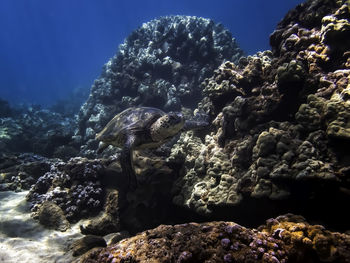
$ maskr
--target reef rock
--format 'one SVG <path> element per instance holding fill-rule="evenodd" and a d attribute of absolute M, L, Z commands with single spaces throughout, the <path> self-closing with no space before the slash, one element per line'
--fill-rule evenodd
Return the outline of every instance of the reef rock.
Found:
<path fill-rule="evenodd" d="M 61 231 L 66 231 L 69 227 L 69 223 L 65 217 L 63 212 L 61 208 L 55 204 L 56 203 L 45 201 L 40 207 L 38 211 L 38 218 L 40 223 L 46 227 L 49 228 L 55 229 Z"/>
<path fill-rule="evenodd" d="M 205 97 L 199 104 L 199 108 L 207 112 L 212 118 L 213 131 L 202 138 L 190 133 L 183 134 L 173 148 L 169 160 L 183 162 L 184 166 L 179 172 L 180 176 L 174 185 L 174 203 L 194 210 L 198 213 L 220 218 L 240 212 L 254 203 L 263 204 L 267 216 L 275 209 L 283 209 L 283 202 L 290 210 L 302 208 L 297 204 L 304 204 L 304 213 L 318 213 L 322 204 L 323 215 L 319 218 L 330 218 L 329 214 L 334 213 L 333 223 L 345 227 L 349 218 L 336 222 L 336 218 L 342 217 L 344 207 L 336 209 L 334 204 L 350 201 L 349 169 L 350 165 L 348 148 L 350 135 L 349 124 L 350 117 L 349 98 L 349 62 L 350 46 L 348 42 L 350 11 L 347 1 L 316 0 L 304 2 L 288 13 L 271 36 L 272 51 L 259 52 L 255 55 L 240 59 L 238 63 L 224 62 L 202 85 Z M 268 202 L 272 202 L 274 208 L 269 213 Z M 323 197 L 326 190 L 328 198 Z"/>
<path fill-rule="evenodd" d="M 76 124 L 75 120 L 71 117 L 65 117 L 62 115 L 46 109 L 42 109 L 38 106 L 32 106 L 19 109 L 11 109 L 12 115 L 5 117 L 0 117 L 0 152 L 9 153 L 33 152 L 33 153 L 48 157 L 55 157 L 64 159 L 68 159 L 78 153 L 78 145 L 73 142 L 72 138 Z"/>
<path fill-rule="evenodd" d="M 80 239 L 76 241 L 71 245 L 71 249 L 73 256 L 79 256 L 90 250 L 91 248 L 98 247 L 106 247 L 107 244 L 106 243 L 102 236 L 87 235 Z"/>
<path fill-rule="evenodd" d="M 116 190 L 111 190 L 107 195 L 103 213 L 89 221 L 87 224 L 79 226 L 83 234 L 88 234 L 105 235 L 116 232 L 120 231 L 120 227 L 119 216 L 120 218 L 119 209 L 119 192 Z"/>
<path fill-rule="evenodd" d="M 216 24 L 211 20 L 197 17 L 183 16 L 166 16 L 143 24 L 140 28 L 131 33 L 120 47 L 118 53 L 107 62 L 100 77 L 93 84 L 90 95 L 87 101 L 81 108 L 79 115 L 79 128 L 75 139 L 85 141 L 93 138 L 112 117 L 126 108 L 139 105 L 157 107 L 167 111 L 172 110 L 180 110 L 182 106 L 194 108 L 201 98 L 200 83 L 206 78 L 210 76 L 216 67 L 226 60 L 237 61 L 243 54 L 229 32 L 220 24 Z M 94 147 L 88 143 L 87 149 Z"/>
<path fill-rule="evenodd" d="M 96 249 L 81 258 L 78 262 L 100 263 L 105 262 L 221 262 L 225 263 L 236 262 L 349 262 L 350 236 L 343 234 L 331 232 L 319 225 L 310 225 L 300 216 L 287 215 L 268 220 L 266 224 L 256 229 L 248 229 L 232 222 L 191 223 L 178 225 L 162 225 L 154 229 L 143 232 L 133 237 L 125 239 L 104 249 Z"/>
<path fill-rule="evenodd" d="M 27 198 L 31 202 L 32 206 L 31 210 L 36 215 L 46 201 L 54 202 L 63 212 L 66 218 L 71 222 L 76 221 L 82 218 L 96 214 L 102 209 L 104 201 L 104 190 L 101 186 L 101 180 L 100 176 L 104 168 L 103 162 L 96 160 L 89 160 L 79 157 L 70 159 L 67 163 L 61 161 L 57 161 L 52 164 L 49 171 L 42 175 L 31 188 Z"/>
<path fill-rule="evenodd" d="M 47 158 L 37 155 L 28 153 L 16 155 L 12 154 L 6 154 L 2 153 L 0 156 L 0 191 L 9 190 L 16 191 L 25 190 L 29 190 L 33 184 L 34 185 L 38 178 L 48 172 L 53 161 Z"/>

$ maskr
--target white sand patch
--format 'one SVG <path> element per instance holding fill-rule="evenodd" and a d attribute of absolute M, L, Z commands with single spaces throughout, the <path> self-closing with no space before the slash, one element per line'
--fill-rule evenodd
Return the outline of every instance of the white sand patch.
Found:
<path fill-rule="evenodd" d="M 66 252 L 69 245 L 74 240 L 83 237 L 79 229 L 79 223 L 75 225 L 70 229 L 65 232 L 61 232 L 53 230 L 49 230 L 44 228 L 30 217 L 30 213 L 28 205 L 24 199 L 28 192 L 21 192 L 17 193 L 8 191 L 6 192 L 0 192 L 0 263 L 14 263 L 18 262 L 25 263 L 46 263 L 53 262 L 62 263 L 71 262 L 72 258 Z"/>

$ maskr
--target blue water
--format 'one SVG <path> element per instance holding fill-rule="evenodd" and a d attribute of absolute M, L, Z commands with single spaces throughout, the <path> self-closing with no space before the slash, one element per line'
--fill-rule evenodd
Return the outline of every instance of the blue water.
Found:
<path fill-rule="evenodd" d="M 288 11 L 303 0 L 270 0 L 266 1 L 258 0 L 243 1 L 235 0 L 136 0 L 132 1 L 118 0 L 0 0 L 0 97 L 9 101 L 13 104 L 20 103 L 39 104 L 47 106 L 59 99 L 65 98 L 74 90 L 81 88 L 89 89 L 94 79 L 98 77 L 105 62 L 115 54 L 119 45 L 130 32 L 145 22 L 163 15 L 195 15 L 213 19 L 221 23 L 230 30 L 242 49 L 248 54 L 252 54 L 258 51 L 269 49 L 268 38 L 277 24 Z"/>

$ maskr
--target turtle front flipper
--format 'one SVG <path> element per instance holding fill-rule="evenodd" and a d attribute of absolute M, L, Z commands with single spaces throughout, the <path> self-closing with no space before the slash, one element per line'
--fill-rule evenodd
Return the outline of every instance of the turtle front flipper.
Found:
<path fill-rule="evenodd" d="M 132 190 L 136 189 L 138 184 L 137 183 L 136 175 L 133 168 L 132 152 L 134 147 L 135 141 L 135 136 L 129 136 L 122 150 L 120 158 L 120 162 L 122 170 L 122 172 L 126 174 L 128 178 L 128 188 Z"/>

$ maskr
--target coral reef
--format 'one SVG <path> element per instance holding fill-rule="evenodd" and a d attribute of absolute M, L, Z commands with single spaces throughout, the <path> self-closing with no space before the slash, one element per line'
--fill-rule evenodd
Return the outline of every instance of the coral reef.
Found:
<path fill-rule="evenodd" d="M 60 114 L 35 106 L 26 107 L 17 109 L 11 109 L 11 116 L 3 117 L 0 116 L 0 151 L 7 153 L 14 153 L 31 152 L 48 157 L 54 157 L 66 159 L 77 155 L 79 146 L 72 139 L 76 125 L 76 121 L 71 117 L 64 117 Z"/>
<path fill-rule="evenodd" d="M 27 199 L 31 202 L 32 206 L 31 210 L 34 212 L 34 217 L 40 217 L 40 210 L 42 205 L 48 201 L 52 202 L 62 210 L 68 221 L 73 222 L 82 218 L 93 215 L 99 212 L 103 206 L 104 200 L 104 190 L 101 185 L 101 177 L 104 167 L 102 162 L 98 160 L 89 160 L 79 157 L 70 159 L 67 163 L 60 161 L 56 161 L 50 166 L 50 170 L 40 177 L 30 190 Z"/>
<path fill-rule="evenodd" d="M 145 24 L 131 34 L 120 47 L 118 54 L 107 63 L 99 79 L 95 81 L 88 100 L 82 107 L 76 122 L 72 118 L 33 107 L 22 112 L 9 111 L 8 105 L 1 101 L 0 128 L 0 190 L 31 190 L 27 196 L 34 217 L 47 227 L 65 231 L 81 218 L 89 218 L 80 223 L 80 232 L 87 236 L 71 246 L 71 253 L 79 257 L 78 262 L 350 262 L 350 235 L 330 231 L 320 225 L 309 224 L 303 217 L 285 213 L 301 214 L 310 222 L 315 222 L 343 232 L 349 230 L 349 215 L 345 212 L 350 199 L 350 95 L 350 10 L 348 1 L 309 0 L 289 12 L 270 37 L 271 50 L 244 57 L 229 33 L 221 26 L 202 18 L 179 16 L 163 17 Z M 125 108 L 136 105 L 157 107 L 167 110 L 181 110 L 190 116 L 193 107 L 209 116 L 212 125 L 205 130 L 185 132 L 153 151 L 133 151 L 133 166 L 139 185 L 134 191 L 127 190 L 127 177 L 121 168 L 118 150 L 107 148 L 105 158 L 95 159 L 98 142 L 92 138 L 111 117 Z M 17 151 L 30 151 L 43 154 L 46 158 L 35 154 L 12 154 Z M 75 157 L 78 148 L 81 155 L 94 158 Z M 129 235 L 119 231 L 126 231 L 135 237 L 124 238 Z M 73 133 L 75 123 L 80 127 Z M 194 221 L 207 223 L 181 223 Z M 58 157 L 63 159 L 50 159 L 46 157 Z"/>
<path fill-rule="evenodd" d="M 210 76 L 216 67 L 226 60 L 237 61 L 243 54 L 229 32 L 220 24 L 216 24 L 212 21 L 204 18 L 185 16 L 165 16 L 146 23 L 132 33 L 119 48 L 118 53 L 107 62 L 99 79 L 93 84 L 90 95 L 87 101 L 82 107 L 79 114 L 79 130 L 76 138 L 86 142 L 86 140 L 92 139 L 115 114 L 130 106 L 148 106 L 157 107 L 164 110 L 180 110 L 182 106 L 195 108 L 201 97 L 200 83 L 206 78 Z M 85 152 L 87 155 L 93 146 L 88 142 Z"/>
<path fill-rule="evenodd" d="M 50 170 L 51 160 L 38 155 L 30 154 L 11 155 L 2 153 L 0 156 L 0 191 L 10 190 L 15 191 L 25 190 L 29 190 L 32 185 L 35 184 L 39 177 L 43 175 Z"/>
<path fill-rule="evenodd" d="M 350 236 L 329 231 L 319 225 L 309 225 L 302 217 L 289 214 L 268 220 L 266 224 L 257 229 L 248 229 L 232 222 L 189 223 L 178 225 L 162 225 L 154 229 L 143 232 L 133 237 L 125 239 L 104 249 L 96 249 L 75 261 L 80 263 L 117 262 L 222 262 L 226 263 L 237 262 L 349 262 Z"/>
<path fill-rule="evenodd" d="M 323 219 L 330 213 L 334 212 L 340 216 L 343 208 L 335 209 L 333 204 L 350 201 L 349 156 L 347 150 L 349 146 L 349 81 L 350 77 L 349 60 L 350 46 L 348 42 L 350 10 L 346 1 L 325 1 L 317 0 L 305 2 L 288 13 L 271 36 L 272 52 L 266 51 L 242 59 L 237 63 L 225 62 L 202 84 L 205 97 L 199 104 L 199 108 L 207 112 L 212 118 L 215 129 L 202 139 L 192 133 L 182 134 L 180 139 L 173 148 L 169 160 L 184 162 L 184 169 L 180 170 L 180 177 L 174 185 L 174 203 L 194 210 L 201 214 L 216 216 L 220 210 L 223 215 L 240 207 L 247 207 L 251 200 L 258 202 L 283 202 L 290 210 L 303 208 L 289 205 L 295 201 L 307 208 L 301 212 L 316 213 L 323 202 Z M 349 217 L 338 224 L 346 227 Z M 324 191 L 328 192 L 328 197 L 324 198 Z"/>

